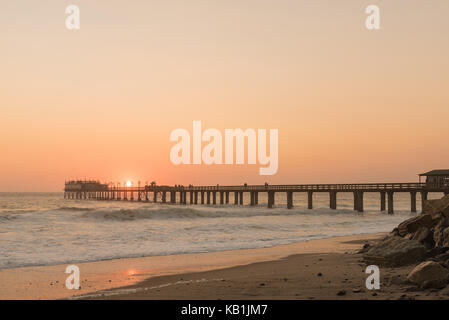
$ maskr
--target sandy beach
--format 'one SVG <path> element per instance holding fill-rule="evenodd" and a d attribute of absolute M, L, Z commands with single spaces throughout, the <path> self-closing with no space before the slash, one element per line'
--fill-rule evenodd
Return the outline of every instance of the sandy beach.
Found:
<path fill-rule="evenodd" d="M 69 276 L 65 272 L 66 265 L 26 267 L 0 270 L 0 299 L 64 299 L 68 298 L 131 299 L 328 299 L 399 298 L 404 294 L 402 286 L 383 288 L 375 294 L 365 289 L 365 265 L 356 251 L 365 243 L 380 238 L 384 234 L 366 234 L 309 241 L 266 248 L 177 255 L 108 260 L 104 261 L 75 264 L 80 268 L 81 278 L 81 290 L 68 290 L 65 286 L 65 279 Z M 382 281 L 408 270 L 412 267 L 381 270 Z"/>
<path fill-rule="evenodd" d="M 67 290 L 64 283 L 69 274 L 64 273 L 68 264 L 61 265 L 28 267 L 5 269 L 0 270 L 0 299 L 63 299 L 95 292 L 134 285 L 147 287 L 146 281 L 154 281 L 159 285 L 163 285 L 160 277 L 190 273 L 189 279 L 193 279 L 195 273 L 265 262 L 276 261 L 294 255 L 304 255 L 305 260 L 317 255 L 330 254 L 338 256 L 347 256 L 361 247 L 360 243 L 379 238 L 382 234 L 366 234 L 308 241 L 265 248 L 222 251 L 215 252 L 134 258 L 126 259 L 117 259 L 75 264 L 80 268 L 81 290 Z M 310 270 L 315 269 L 315 265 L 310 262 Z M 245 276 L 254 274 L 250 269 Z M 165 297 L 176 299 L 176 294 L 171 297 Z M 203 279 L 200 275 L 198 279 Z"/>

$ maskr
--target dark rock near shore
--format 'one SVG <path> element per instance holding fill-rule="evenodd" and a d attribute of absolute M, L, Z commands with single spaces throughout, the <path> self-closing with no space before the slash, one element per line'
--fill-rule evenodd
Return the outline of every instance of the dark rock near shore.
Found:
<path fill-rule="evenodd" d="M 420 286 L 423 289 L 431 289 L 429 288 L 439 289 L 443 288 L 447 285 L 449 278 L 449 270 L 441 265 L 440 263 L 432 261 L 427 261 L 422 263 L 417 266 L 411 271 L 407 277 L 407 280 L 410 282 Z"/>
<path fill-rule="evenodd" d="M 409 240 L 396 236 L 389 236 L 366 251 L 364 255 L 364 260 L 369 263 L 385 266 L 397 267 L 419 262 L 425 259 L 427 250 L 425 246 L 418 241 L 414 240 Z"/>
<path fill-rule="evenodd" d="M 432 248 L 434 245 L 433 235 L 431 231 L 428 227 L 422 226 L 412 235 L 411 240 L 415 240 L 427 246 L 428 247 Z"/>
<path fill-rule="evenodd" d="M 449 296 L 449 285 L 446 286 L 446 287 L 442 289 L 439 293 L 442 295 Z"/>
<path fill-rule="evenodd" d="M 434 222 L 430 214 L 423 214 L 416 216 L 406 220 L 400 224 L 399 224 L 398 228 L 399 236 L 403 237 L 407 235 L 408 234 L 412 234 L 416 232 L 421 227 L 425 227 L 430 228 L 433 226 Z"/>
<path fill-rule="evenodd" d="M 387 266 L 401 266 L 414 263 L 418 263 L 428 258 L 434 258 L 449 251 L 449 194 L 441 199 L 425 201 L 423 213 L 406 220 L 396 228 L 384 239 L 375 245 L 368 247 L 364 247 L 361 251 L 364 255 L 364 260 L 370 263 Z M 449 257 L 444 256 L 437 259 L 444 266 L 449 263 Z"/>

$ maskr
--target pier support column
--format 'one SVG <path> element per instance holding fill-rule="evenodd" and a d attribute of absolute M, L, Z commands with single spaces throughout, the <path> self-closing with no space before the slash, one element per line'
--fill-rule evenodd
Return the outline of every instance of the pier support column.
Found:
<path fill-rule="evenodd" d="M 242 192 L 240 192 L 239 199 L 239 204 L 242 205 L 243 205 L 243 197 L 244 193 Z"/>
<path fill-rule="evenodd" d="M 205 204 L 205 195 L 204 191 L 201 191 L 201 204 Z"/>
<path fill-rule="evenodd" d="M 255 204 L 255 193 L 251 191 L 250 194 L 250 206 L 254 206 Z"/>
<path fill-rule="evenodd" d="M 183 205 L 187 204 L 187 192 L 185 191 L 183 191 L 183 203 L 181 204 L 185 204 Z"/>
<path fill-rule="evenodd" d="M 410 191 L 411 199 L 411 212 L 417 212 L 416 203 L 416 191 L 412 191 L 411 193 Z"/>
<path fill-rule="evenodd" d="M 197 205 L 198 203 L 198 191 L 195 191 L 194 196 L 194 204 Z"/>
<path fill-rule="evenodd" d="M 306 192 L 308 193 L 308 209 L 313 209 L 313 192 L 311 191 Z"/>
<path fill-rule="evenodd" d="M 237 205 L 238 205 L 239 201 L 238 203 L 238 199 L 239 193 L 238 192 L 234 192 L 234 204 Z"/>
<path fill-rule="evenodd" d="M 170 201 L 172 204 L 176 203 L 176 191 L 171 191 L 170 194 Z"/>
<path fill-rule="evenodd" d="M 162 203 L 166 203 L 166 191 L 163 191 L 162 194 Z"/>
<path fill-rule="evenodd" d="M 141 200 L 141 193 L 142 192 L 138 191 L 138 202 L 142 201 Z"/>
<path fill-rule="evenodd" d="M 213 205 L 216 205 L 216 191 L 213 191 L 212 194 L 212 201 Z"/>
<path fill-rule="evenodd" d="M 207 203 L 209 206 L 210 202 L 210 198 L 211 194 L 209 190 L 207 193 Z"/>
<path fill-rule="evenodd" d="M 384 211 L 386 210 L 386 193 L 385 191 L 381 191 L 380 193 L 381 201 L 381 209 L 379 210 Z"/>
<path fill-rule="evenodd" d="M 190 204 L 193 204 L 194 202 L 193 198 L 194 196 L 193 191 L 188 192 L 190 193 Z"/>
<path fill-rule="evenodd" d="M 153 202 L 156 203 L 157 201 L 157 193 L 155 190 L 153 193 Z"/>
<path fill-rule="evenodd" d="M 388 191 L 388 212 L 389 214 L 393 214 L 394 212 L 394 192 L 392 191 Z"/>
<path fill-rule="evenodd" d="M 336 193 L 335 191 L 330 191 L 329 193 L 329 197 L 330 201 L 329 203 L 330 209 L 336 209 Z"/>
<path fill-rule="evenodd" d="M 226 204 L 229 204 L 229 192 L 228 190 L 225 194 L 225 200 Z"/>
<path fill-rule="evenodd" d="M 364 193 L 365 192 L 361 191 L 359 193 L 358 199 L 359 203 L 358 210 L 359 212 L 363 212 L 364 210 Z"/>
<path fill-rule="evenodd" d="M 427 201 L 428 192 L 426 191 L 421 191 L 421 205 L 422 211 L 423 213 L 424 209 L 425 201 Z"/>
<path fill-rule="evenodd" d="M 355 192 L 354 193 L 354 210 L 358 211 L 359 212 L 363 212 L 364 210 L 364 195 L 363 191 L 357 191 Z"/>
<path fill-rule="evenodd" d="M 220 204 L 223 205 L 224 203 L 224 193 L 222 190 L 220 193 Z"/>
<path fill-rule="evenodd" d="M 287 194 L 287 207 L 288 209 L 292 209 L 293 207 L 293 193 L 292 191 L 288 191 Z"/>
<path fill-rule="evenodd" d="M 275 202 L 275 192 L 273 191 L 269 191 L 268 194 L 268 208 L 272 208 Z"/>
<path fill-rule="evenodd" d="M 255 205 L 258 205 L 258 193 L 259 192 L 255 191 L 255 196 L 254 197 L 255 201 Z"/>
<path fill-rule="evenodd" d="M 183 202 L 183 193 L 181 190 L 179 193 L 179 203 L 182 204 Z"/>

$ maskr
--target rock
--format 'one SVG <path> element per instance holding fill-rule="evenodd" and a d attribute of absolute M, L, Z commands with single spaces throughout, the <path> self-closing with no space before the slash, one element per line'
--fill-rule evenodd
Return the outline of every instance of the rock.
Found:
<path fill-rule="evenodd" d="M 424 290 L 427 289 L 440 289 L 444 288 L 447 284 L 447 280 L 429 280 L 431 281 L 426 281 L 420 285 L 420 289 Z"/>
<path fill-rule="evenodd" d="M 341 291 L 337 292 L 337 296 L 342 296 L 346 295 L 346 291 L 344 290 L 339 290 Z"/>
<path fill-rule="evenodd" d="M 449 260 L 449 252 L 445 252 L 435 256 L 434 259 L 438 262 L 443 262 Z M 443 248 L 445 249 L 449 249 L 449 248 L 445 247 L 447 248 Z"/>
<path fill-rule="evenodd" d="M 385 279 L 388 286 L 395 285 L 399 285 L 403 283 L 404 281 L 401 277 L 400 275 L 395 275 L 389 278 Z"/>
<path fill-rule="evenodd" d="M 417 266 L 411 271 L 407 277 L 407 280 L 412 283 L 419 285 L 424 289 L 429 288 L 439 288 L 443 283 L 446 284 L 449 279 L 449 270 L 447 269 L 437 262 L 431 261 L 427 261 L 422 263 Z"/>
<path fill-rule="evenodd" d="M 390 233 L 391 236 L 399 236 L 399 232 L 398 228 L 394 228 Z"/>
<path fill-rule="evenodd" d="M 423 208 L 423 213 L 428 214 L 433 218 L 437 218 L 435 217 L 440 214 L 439 205 L 440 198 L 436 200 L 428 200 L 424 201 Z"/>
<path fill-rule="evenodd" d="M 443 230 L 442 235 L 442 246 L 445 247 L 449 247 L 449 227 L 447 227 Z"/>
<path fill-rule="evenodd" d="M 414 233 L 421 227 L 425 227 L 430 228 L 433 226 L 434 222 L 430 214 L 421 214 L 406 220 L 399 224 L 398 229 L 399 235 L 403 237 L 404 236 L 410 233 Z"/>
<path fill-rule="evenodd" d="M 445 239 L 444 236 L 444 232 L 445 230 L 448 226 L 448 219 L 444 218 L 441 218 L 435 226 L 433 232 L 433 239 L 436 247 L 442 247 Z"/>
<path fill-rule="evenodd" d="M 447 286 L 439 292 L 441 295 L 449 296 L 449 285 Z"/>
<path fill-rule="evenodd" d="M 437 257 L 445 253 L 449 250 L 449 247 L 435 247 L 429 250 L 428 249 L 427 256 L 430 257 Z M 437 259 L 438 261 L 442 261 L 442 259 Z M 444 260 L 446 260 L 445 258 Z"/>
<path fill-rule="evenodd" d="M 432 248 L 434 245 L 433 235 L 429 228 L 422 226 L 424 227 L 421 227 L 415 232 L 411 238 L 411 240 L 415 240 L 425 245 L 430 248 Z"/>
<path fill-rule="evenodd" d="M 436 219 L 441 215 L 445 217 L 449 217 L 449 195 L 447 195 L 442 198 L 437 200 L 428 200 L 424 202 L 424 208 L 423 212 L 430 215 L 432 219 Z"/>
<path fill-rule="evenodd" d="M 357 252 L 359 253 L 363 253 L 367 251 L 371 246 L 370 244 L 366 243 L 365 243 L 362 248 L 362 249 Z"/>
<path fill-rule="evenodd" d="M 395 236 L 384 238 L 381 242 L 380 242 L 369 249 L 363 256 L 365 262 L 383 266 L 389 266 L 393 267 L 406 265 L 419 262 L 425 259 L 426 255 L 426 247 L 418 241 L 405 239 Z"/>

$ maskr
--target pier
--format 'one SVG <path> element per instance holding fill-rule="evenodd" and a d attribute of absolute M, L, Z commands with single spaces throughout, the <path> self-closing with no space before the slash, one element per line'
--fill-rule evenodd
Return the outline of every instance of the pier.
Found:
<path fill-rule="evenodd" d="M 120 201 L 135 201 L 187 205 L 221 205 L 230 204 L 231 199 L 234 205 L 244 205 L 255 206 L 259 204 L 259 193 L 267 193 L 267 207 L 272 208 L 275 204 L 275 195 L 283 192 L 286 196 L 288 209 L 293 208 L 294 195 L 300 193 L 307 193 L 307 209 L 313 209 L 313 195 L 317 193 L 329 193 L 329 207 L 334 210 L 338 208 L 337 199 L 337 193 L 352 193 L 354 201 L 354 211 L 364 212 L 364 194 L 369 193 L 380 193 L 380 199 L 379 207 L 381 211 L 386 211 L 390 214 L 394 214 L 394 193 L 410 193 L 410 208 L 412 212 L 417 212 L 417 193 L 421 196 L 422 207 L 430 192 L 449 194 L 449 184 L 446 179 L 437 183 L 421 182 L 411 183 L 377 183 L 355 184 L 317 184 L 265 185 L 205 186 L 159 186 L 154 183 L 136 187 L 130 186 L 122 186 L 118 183 L 103 184 L 97 181 L 69 181 L 65 183 L 64 195 L 65 199 L 86 199 Z M 244 204 L 244 193 L 249 194 L 249 203 Z"/>

